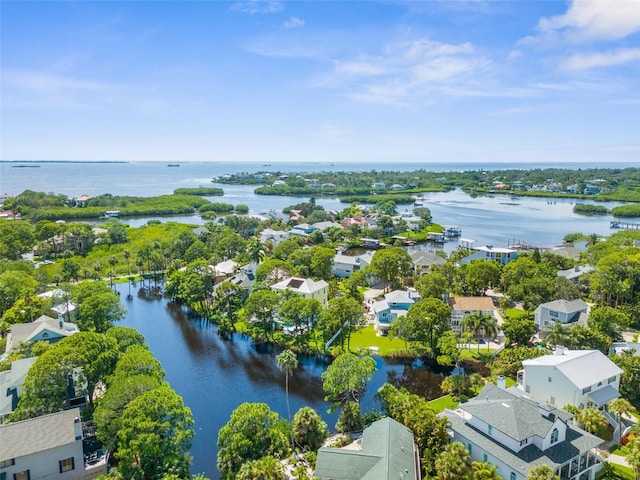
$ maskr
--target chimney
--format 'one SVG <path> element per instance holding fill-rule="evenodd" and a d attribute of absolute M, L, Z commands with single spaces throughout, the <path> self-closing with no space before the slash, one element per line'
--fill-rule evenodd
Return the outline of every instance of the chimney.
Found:
<path fill-rule="evenodd" d="M 506 377 L 503 375 L 499 375 L 497 378 L 497 384 L 498 388 L 502 389 L 506 389 Z"/>
<path fill-rule="evenodd" d="M 560 345 L 556 345 L 555 352 L 554 350 L 554 355 L 558 356 L 562 356 L 566 353 L 566 349 L 565 347 Z"/>

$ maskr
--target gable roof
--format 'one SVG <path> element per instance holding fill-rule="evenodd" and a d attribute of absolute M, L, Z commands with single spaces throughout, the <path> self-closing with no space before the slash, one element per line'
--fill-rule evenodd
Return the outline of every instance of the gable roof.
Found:
<path fill-rule="evenodd" d="M 412 304 L 416 302 L 410 297 L 408 292 L 400 290 L 395 290 L 385 294 L 385 301 L 392 303 L 407 303 Z"/>
<path fill-rule="evenodd" d="M 446 260 L 439 256 L 431 252 L 426 251 L 422 250 L 417 250 L 410 253 L 411 258 L 414 265 L 419 266 L 441 265 L 444 264 Z"/>
<path fill-rule="evenodd" d="M 416 461 L 417 455 L 414 449 L 413 433 L 407 427 L 392 419 L 387 417 L 375 422 L 365 429 L 358 449 L 344 448 L 321 448 L 318 452 L 316 465 L 315 476 L 323 480 L 327 479 L 338 480 L 382 480 L 403 478 L 407 480 L 416 480 L 419 467 Z"/>
<path fill-rule="evenodd" d="M 4 425 L 0 425 L 0 462 L 19 457 L 73 443 L 76 441 L 76 419 L 80 420 L 80 412 L 78 407 L 69 410 Z M 81 440 L 82 432 L 81 425 L 78 431 Z"/>
<path fill-rule="evenodd" d="M 548 309 L 553 310 L 564 313 L 569 314 L 577 312 L 588 309 L 588 304 L 583 301 L 584 300 L 579 299 L 571 300 L 560 299 L 542 304 L 540 306 Z"/>
<path fill-rule="evenodd" d="M 77 328 L 75 324 L 63 322 L 61 329 L 60 321 L 46 315 L 42 315 L 33 322 L 21 324 L 13 324 L 7 341 L 7 351 L 23 342 L 28 342 L 37 335 L 44 332 L 48 332 L 56 337 L 65 337 L 77 332 Z"/>
<path fill-rule="evenodd" d="M 600 381 L 605 380 L 616 375 L 619 375 L 624 372 L 613 362 L 598 350 L 574 350 L 562 349 L 562 354 L 551 354 L 523 361 L 523 368 L 542 366 L 552 367 L 564 374 L 566 378 L 574 384 L 577 388 L 582 389 Z"/>
<path fill-rule="evenodd" d="M 496 309 L 491 298 L 489 297 L 449 297 L 448 300 L 449 306 L 454 310 L 462 311 L 460 310 L 479 311 L 486 311 L 490 310 L 495 311 Z"/>
<path fill-rule="evenodd" d="M 315 281 L 311 279 L 291 277 L 270 286 L 272 289 L 283 290 L 291 290 L 295 292 L 311 294 L 323 288 L 328 287 L 328 283 L 323 280 Z"/>
<path fill-rule="evenodd" d="M 13 361 L 10 366 L 9 370 L 0 372 L 0 419 L 4 415 L 10 414 L 16 407 L 15 403 L 14 390 L 17 397 L 20 394 L 27 374 L 37 357 L 30 357 Z"/>
<path fill-rule="evenodd" d="M 349 265 L 355 266 L 360 264 L 359 258 L 357 256 L 353 256 L 341 254 L 336 254 L 334 258 L 334 263 Z"/>

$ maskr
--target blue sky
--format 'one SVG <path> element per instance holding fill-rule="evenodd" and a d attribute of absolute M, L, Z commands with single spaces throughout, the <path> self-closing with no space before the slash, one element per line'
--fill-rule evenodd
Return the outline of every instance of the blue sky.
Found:
<path fill-rule="evenodd" d="M 531 161 L 640 162 L 640 0 L 518 1 L 327 1 L 323 2 L 91 1 L 1 1 L 1 91 L 0 160 L 56 159 L 77 160 L 238 161 L 487 162 Z"/>

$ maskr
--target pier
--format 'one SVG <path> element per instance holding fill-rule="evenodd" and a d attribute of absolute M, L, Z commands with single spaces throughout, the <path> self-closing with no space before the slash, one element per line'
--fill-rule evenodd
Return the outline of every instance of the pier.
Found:
<path fill-rule="evenodd" d="M 610 224 L 610 228 L 615 229 L 631 229 L 640 230 L 640 223 L 636 223 L 620 221 L 611 221 Z"/>

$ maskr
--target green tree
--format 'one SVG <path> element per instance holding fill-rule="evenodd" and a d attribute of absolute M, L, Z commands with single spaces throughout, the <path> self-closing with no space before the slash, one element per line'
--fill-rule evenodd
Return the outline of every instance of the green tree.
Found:
<path fill-rule="evenodd" d="M 640 389 L 638 389 L 638 385 L 640 385 L 640 357 L 635 355 L 632 351 L 627 351 L 619 355 L 612 356 L 612 359 L 623 371 L 620 384 L 620 392 L 622 396 L 632 402 L 637 402 L 640 398 Z"/>
<path fill-rule="evenodd" d="M 559 480 L 559 478 L 550 466 L 546 465 L 539 465 L 531 469 L 526 476 L 526 480 Z"/>
<path fill-rule="evenodd" d="M 459 341 L 456 331 L 447 331 L 442 334 L 438 340 L 438 349 L 440 353 L 437 358 L 438 364 L 446 366 L 457 366 L 459 358 L 462 352 L 462 350 L 458 347 Z"/>
<path fill-rule="evenodd" d="M 473 480 L 502 480 L 502 478 L 497 472 L 497 465 L 492 465 L 487 461 L 483 462 L 473 461 L 472 464 Z"/>
<path fill-rule="evenodd" d="M 576 415 L 576 419 L 582 424 L 584 429 L 589 432 L 595 434 L 606 427 L 608 423 L 606 419 L 600 411 L 595 408 L 587 408 L 582 410 Z"/>
<path fill-rule="evenodd" d="M 31 250 L 35 242 L 34 230 L 28 222 L 13 220 L 12 221 L 0 219 L 0 259 L 3 258 L 14 260 L 20 259 L 22 254 Z"/>
<path fill-rule="evenodd" d="M 163 384 L 157 388 L 143 392 L 127 404 L 121 416 L 121 426 L 117 434 L 118 441 L 115 455 L 119 462 L 119 468 L 124 478 L 137 479 L 158 479 L 168 472 L 176 473 L 180 478 L 187 478 L 191 459 L 188 453 L 194 436 L 192 415 L 190 409 L 184 406 L 182 398 L 167 385 Z"/>
<path fill-rule="evenodd" d="M 319 314 L 319 321 L 324 333 L 329 337 L 336 333 L 338 330 L 342 329 L 341 340 L 343 347 L 345 339 L 347 340 L 347 347 L 350 348 L 350 335 L 364 324 L 364 311 L 360 303 L 352 297 L 343 296 L 341 297 L 335 297 L 330 299 L 326 308 Z"/>
<path fill-rule="evenodd" d="M 443 333 L 451 329 L 451 308 L 441 300 L 434 298 L 426 298 L 417 302 L 410 307 L 406 316 L 406 326 L 402 336 L 419 343 L 424 347 L 430 355 L 436 355 L 437 340 Z"/>
<path fill-rule="evenodd" d="M 440 387 L 443 392 L 451 394 L 457 398 L 460 399 L 463 393 L 469 386 L 469 380 L 466 376 L 458 374 L 450 375 L 444 378 L 442 382 Z"/>
<path fill-rule="evenodd" d="M 371 264 L 367 267 L 373 275 L 383 280 L 385 292 L 389 285 L 393 288 L 401 288 L 404 278 L 410 274 L 412 265 L 411 258 L 405 249 L 398 247 L 392 247 L 379 250 L 373 255 Z"/>
<path fill-rule="evenodd" d="M 37 280 L 31 274 L 21 270 L 17 270 L 10 269 L 0 273 L 0 317 L 21 298 L 27 295 L 33 295 L 36 291 L 38 284 Z"/>
<path fill-rule="evenodd" d="M 615 308 L 607 306 L 599 306 L 592 309 L 587 320 L 587 324 L 590 329 L 603 333 L 614 341 L 618 341 L 622 340 L 621 332 L 630 326 L 631 318 L 621 311 Z"/>
<path fill-rule="evenodd" d="M 295 353 L 288 349 L 276 356 L 278 368 L 285 372 L 285 385 L 286 399 L 288 418 L 288 422 L 291 424 L 291 417 L 289 399 L 289 377 L 298 366 L 298 361 Z M 294 436 L 292 424 L 290 427 L 291 437 L 291 445 L 294 449 Z"/>
<path fill-rule="evenodd" d="M 565 326 L 562 322 L 557 321 L 553 321 L 552 324 L 543 330 L 544 338 L 547 344 L 554 345 L 559 345 L 564 346 L 568 338 L 568 332 L 569 328 Z"/>
<path fill-rule="evenodd" d="M 274 284 L 291 275 L 292 267 L 287 262 L 276 258 L 271 258 L 263 261 L 256 270 L 256 282 L 264 282 L 268 285 Z"/>
<path fill-rule="evenodd" d="M 442 299 L 443 295 L 449 293 L 450 289 L 449 280 L 442 274 L 438 271 L 433 271 L 432 273 L 421 276 L 415 283 L 415 287 L 423 298 L 433 298 Z"/>
<path fill-rule="evenodd" d="M 515 317 L 513 318 L 506 318 L 501 326 L 502 330 L 506 337 L 507 345 L 528 346 L 536 330 L 535 322 L 531 318 L 525 317 Z"/>
<path fill-rule="evenodd" d="M 287 427 L 277 414 L 269 409 L 268 405 L 261 403 L 243 403 L 232 412 L 230 420 L 219 430 L 217 444 L 219 448 L 217 460 L 217 465 L 224 480 L 230 480 L 235 479 L 243 464 L 252 460 L 257 460 L 267 455 L 283 457 L 288 453 Z"/>
<path fill-rule="evenodd" d="M 336 252 L 330 248 L 319 246 L 313 248 L 313 255 L 310 266 L 310 272 L 313 277 L 328 280 L 332 277 L 331 268 L 333 264 L 333 260 Z"/>
<path fill-rule="evenodd" d="M 77 310 L 76 322 L 81 330 L 94 331 L 100 333 L 104 333 L 111 327 L 113 323 L 122 319 L 126 311 L 122 306 L 116 293 L 101 282 L 82 282 L 74 287 L 72 293 L 72 298 L 79 306 Z"/>
<path fill-rule="evenodd" d="M 471 332 L 477 340 L 481 335 L 483 340 L 486 336 L 495 337 L 498 331 L 497 322 L 494 316 L 480 311 L 474 311 L 463 319 L 463 329 Z M 480 342 L 478 342 L 478 353 L 480 349 Z"/>
<path fill-rule="evenodd" d="M 238 312 L 242 306 L 243 292 L 242 287 L 226 280 L 215 286 L 214 300 L 217 314 L 218 328 L 219 333 L 225 335 L 229 335 L 235 331 L 235 324 L 238 319 Z"/>
<path fill-rule="evenodd" d="M 636 475 L 636 479 L 640 480 L 640 439 L 636 438 L 633 442 L 630 442 L 627 446 L 629 452 L 626 457 L 627 462 L 634 470 Z"/>
<path fill-rule="evenodd" d="M 115 326 L 108 329 L 105 336 L 112 338 L 116 341 L 119 350 L 124 353 L 130 347 L 136 345 L 146 345 L 142 334 L 132 327 Z"/>
<path fill-rule="evenodd" d="M 439 454 L 435 462 L 435 466 L 438 480 L 470 480 L 470 475 L 469 466 L 470 454 L 461 442 L 451 442 L 446 447 L 444 451 Z"/>
<path fill-rule="evenodd" d="M 275 457 L 270 456 L 266 456 L 256 460 L 249 461 L 243 465 L 235 478 L 238 480 L 284 480 L 288 477 L 285 476 L 284 467 Z"/>
<path fill-rule="evenodd" d="M 321 418 L 316 411 L 309 407 L 303 407 L 296 412 L 293 421 L 293 429 L 295 442 L 307 451 L 314 452 L 321 447 L 328 435 L 328 431 L 326 423 Z"/>
<path fill-rule="evenodd" d="M 135 345 L 128 348 L 126 352 L 122 354 L 115 366 L 112 376 L 108 379 L 108 383 L 126 378 L 131 376 L 144 375 L 154 378 L 159 381 L 164 380 L 165 372 L 162 368 L 160 363 L 153 354 L 145 345 Z"/>
<path fill-rule="evenodd" d="M 614 413 L 617 417 L 618 422 L 619 426 L 618 431 L 618 444 L 621 445 L 621 438 L 623 427 L 622 423 L 622 419 L 623 415 L 628 415 L 634 411 L 634 409 L 630 402 L 626 398 L 620 397 L 610 402 L 607 408 L 609 412 Z"/>
<path fill-rule="evenodd" d="M 473 296 L 479 296 L 483 295 L 487 289 L 499 285 L 501 274 L 501 265 L 497 262 L 489 262 L 482 260 L 474 260 L 467 265 L 465 271 L 465 276 L 469 294 Z"/>
<path fill-rule="evenodd" d="M 337 430 L 342 433 L 347 433 L 361 431 L 364 426 L 364 422 L 359 403 L 352 401 L 348 401 L 342 405 L 342 407 L 336 426 Z"/>
<path fill-rule="evenodd" d="M 264 333 L 266 339 L 269 340 L 274 327 L 274 318 L 280 298 L 276 293 L 271 290 L 256 290 L 250 294 L 245 304 L 245 310 L 250 322 L 261 328 Z"/>
<path fill-rule="evenodd" d="M 366 383 L 372 378 L 376 368 L 376 363 L 374 359 L 367 356 L 360 358 L 350 353 L 343 353 L 337 357 L 321 376 L 323 381 L 323 389 L 325 393 L 325 400 L 331 402 L 330 412 L 337 408 L 343 406 L 349 402 L 355 402 L 359 407 L 359 402 L 365 391 Z"/>

